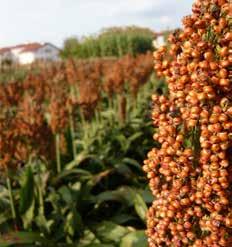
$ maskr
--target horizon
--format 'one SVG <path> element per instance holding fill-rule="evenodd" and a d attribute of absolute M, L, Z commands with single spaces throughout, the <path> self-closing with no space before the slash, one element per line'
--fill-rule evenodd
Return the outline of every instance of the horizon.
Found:
<path fill-rule="evenodd" d="M 188 1 L 182 0 L 177 2 L 174 0 L 168 0 L 164 1 L 160 0 L 118 0 L 116 3 L 111 0 L 81 0 L 51 0 L 48 2 L 44 0 L 37 2 L 30 0 L 23 0 L 16 2 L 9 0 L 1 4 L 2 13 L 0 17 L 0 27 L 1 33 L 0 48 L 36 42 L 43 43 L 49 42 L 61 48 L 66 38 L 75 37 L 79 38 L 91 35 L 96 35 L 104 29 L 111 27 L 122 27 L 135 25 L 140 27 L 149 28 L 155 32 L 159 32 L 168 29 L 180 28 L 182 26 L 181 21 L 182 17 L 191 13 L 191 6 L 194 0 Z"/>
<path fill-rule="evenodd" d="M 146 28 L 155 33 L 157 32 L 158 33 L 166 31 L 174 31 L 174 29 L 171 29 L 167 28 L 159 31 L 155 30 L 150 29 L 152 28 L 141 26 L 133 25 L 129 25 L 127 26 L 111 26 L 104 28 L 102 28 L 99 32 L 87 34 L 87 35 L 80 36 L 76 36 L 74 35 L 64 38 L 63 42 L 65 42 L 66 39 L 71 38 L 76 38 L 80 40 L 91 36 L 92 37 L 96 36 L 102 32 L 103 32 L 103 30 L 110 28 L 122 28 L 131 27 Z M 37 43 L 42 45 L 48 43 L 56 46 L 58 47 L 56 48 L 61 48 L 61 46 L 58 46 L 55 44 L 49 41 L 41 41 L 31 40 L 26 42 L 18 43 L 11 45 L 4 46 L 0 46 L 0 49 L 9 48 L 13 48 L 18 46 L 32 44 Z M 177 26 L 176 28 L 178 28 Z M 62 45 L 63 47 L 63 44 Z"/>

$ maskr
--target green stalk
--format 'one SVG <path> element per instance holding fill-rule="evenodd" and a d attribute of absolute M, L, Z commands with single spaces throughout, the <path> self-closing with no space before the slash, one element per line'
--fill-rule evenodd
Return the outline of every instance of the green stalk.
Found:
<path fill-rule="evenodd" d="M 97 126 L 99 126 L 101 123 L 101 119 L 100 112 L 97 108 L 95 111 L 95 117 Z"/>
<path fill-rule="evenodd" d="M 74 159 L 75 159 L 77 155 L 75 141 L 75 134 L 74 123 L 73 119 L 72 112 L 73 111 L 69 110 L 69 119 L 70 131 L 72 142 L 73 160 Z"/>
<path fill-rule="evenodd" d="M 88 123 L 85 119 L 84 113 L 83 112 L 81 108 L 79 109 L 80 117 L 81 125 L 83 132 L 83 139 L 88 139 L 89 134 L 88 131 L 89 127 Z"/>
<path fill-rule="evenodd" d="M 56 153 L 56 157 L 57 169 L 57 173 L 60 173 L 61 171 L 61 161 L 60 146 L 60 137 L 59 133 L 56 133 L 55 137 Z"/>
<path fill-rule="evenodd" d="M 118 121 L 117 117 L 118 118 L 117 112 L 119 111 L 118 104 L 118 95 L 117 93 L 113 99 L 113 111 L 115 112 L 115 116 L 112 115 L 112 124 L 113 126 L 114 122 L 117 122 Z"/>
<path fill-rule="evenodd" d="M 73 117 L 73 108 L 71 105 L 69 108 L 69 119 L 70 131 L 72 142 L 73 159 L 75 159 L 77 155 L 76 151 L 75 138 L 74 120 Z M 74 87 L 70 86 L 70 89 L 71 97 L 73 97 L 77 98 L 76 92 Z"/>
<path fill-rule="evenodd" d="M 43 186 L 38 186 L 39 201 L 39 206 L 40 204 L 39 210 L 41 215 L 43 216 L 44 214 L 44 203 L 43 196 L 42 187 Z M 39 178 L 40 182 L 39 180 L 40 185 L 42 185 L 42 183 L 41 174 L 39 170 Z"/>
<path fill-rule="evenodd" d="M 108 100 L 109 103 L 108 106 L 110 110 L 112 109 L 113 111 L 114 107 L 114 95 L 113 95 L 109 98 L 109 102 Z M 113 126 L 113 116 L 110 116 L 110 125 Z"/>
<path fill-rule="evenodd" d="M 85 118 L 81 108 L 79 108 L 80 120 L 83 127 L 85 124 Z"/>
<path fill-rule="evenodd" d="M 44 215 L 44 208 L 43 195 L 42 186 L 41 167 L 37 159 L 36 158 L 36 162 L 38 166 L 38 181 L 37 186 L 38 184 L 37 188 L 38 190 L 39 207 L 39 211 L 40 215 Z"/>
<path fill-rule="evenodd" d="M 7 179 L 6 183 L 7 181 L 7 186 L 9 194 L 10 202 L 12 217 L 16 222 L 16 212 L 14 202 L 11 183 L 9 176 L 8 169 L 7 171 Z"/>

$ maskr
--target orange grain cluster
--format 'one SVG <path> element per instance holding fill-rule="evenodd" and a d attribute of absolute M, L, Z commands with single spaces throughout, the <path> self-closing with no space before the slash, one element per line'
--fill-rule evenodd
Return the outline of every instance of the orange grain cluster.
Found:
<path fill-rule="evenodd" d="M 169 45 L 161 48 L 154 53 L 156 71 L 158 75 L 166 78 L 170 94 L 166 96 L 153 96 L 154 107 L 152 117 L 154 124 L 158 129 L 153 138 L 160 143 L 160 148 L 155 148 L 149 152 L 148 158 L 144 163 L 144 170 L 147 174 L 154 199 L 147 216 L 147 234 L 150 247 L 161 246 L 167 246 L 180 247 L 184 246 L 207 247 L 232 246 L 232 98 L 232 24 L 231 19 L 232 15 L 231 4 L 228 0 L 196 0 L 193 6 L 193 13 L 183 19 L 184 31 L 178 30 L 169 37 Z"/>

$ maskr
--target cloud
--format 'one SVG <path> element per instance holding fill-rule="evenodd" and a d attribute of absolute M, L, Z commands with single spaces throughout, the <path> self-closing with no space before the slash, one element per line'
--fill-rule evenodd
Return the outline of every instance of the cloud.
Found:
<path fill-rule="evenodd" d="M 173 21 L 171 17 L 169 16 L 163 15 L 165 16 L 161 16 L 159 20 L 161 21 L 159 22 L 165 25 L 168 25 L 172 23 L 172 21 Z"/>
<path fill-rule="evenodd" d="M 8 0 L 6 1 L 0 0 L 1 4 L 0 27 L 1 32 L 0 41 L 0 45 L 8 45 L 15 44 L 27 41 L 49 41 L 61 46 L 63 40 L 69 36 L 76 35 L 80 36 L 97 32 L 104 27 L 132 25 L 146 26 L 156 30 L 160 30 L 168 27 L 172 28 L 180 26 L 182 16 L 190 13 L 191 7 L 193 0 L 188 1 L 184 0 L 94 0 L 19 0 Z"/>

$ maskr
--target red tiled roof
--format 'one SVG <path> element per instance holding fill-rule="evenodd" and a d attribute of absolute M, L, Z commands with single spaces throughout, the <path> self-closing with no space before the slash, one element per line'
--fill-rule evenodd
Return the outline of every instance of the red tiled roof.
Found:
<path fill-rule="evenodd" d="M 3 48 L 0 48 L 0 54 L 2 54 L 11 50 L 11 48 L 7 47 Z"/>
<path fill-rule="evenodd" d="M 32 51 L 35 51 L 42 47 L 43 47 L 43 45 L 39 43 L 33 43 L 29 44 L 19 47 L 23 49 L 22 50 L 20 53 Z"/>
<path fill-rule="evenodd" d="M 33 51 L 34 51 L 42 47 L 43 45 L 39 43 L 29 43 L 27 44 L 22 44 L 15 46 L 0 48 L 0 54 L 10 51 L 13 49 L 18 49 L 16 48 L 22 49 L 20 53 L 24 52 Z"/>

